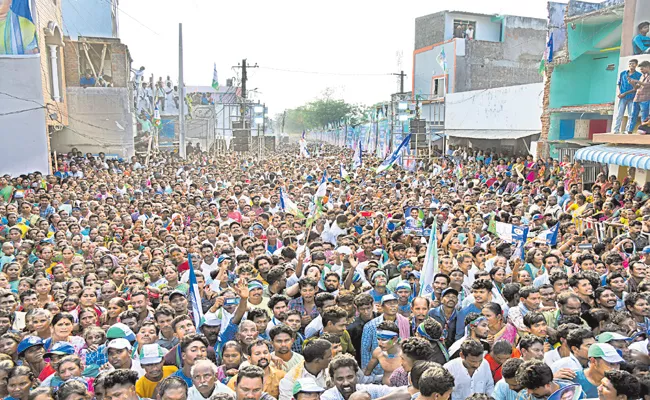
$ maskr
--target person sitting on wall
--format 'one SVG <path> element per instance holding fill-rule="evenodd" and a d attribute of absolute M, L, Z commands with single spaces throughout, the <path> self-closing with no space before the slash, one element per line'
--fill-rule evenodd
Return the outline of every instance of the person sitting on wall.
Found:
<path fill-rule="evenodd" d="M 95 76 L 94 78 L 90 70 L 87 70 L 84 76 L 81 77 L 80 82 L 80 86 L 85 87 L 83 88 L 90 86 L 95 86 L 96 82 Z"/>
<path fill-rule="evenodd" d="M 650 22 L 645 21 L 638 24 L 638 33 L 633 39 L 633 51 L 634 55 L 642 54 L 646 54 L 650 52 L 650 38 L 646 36 L 650 30 Z"/>

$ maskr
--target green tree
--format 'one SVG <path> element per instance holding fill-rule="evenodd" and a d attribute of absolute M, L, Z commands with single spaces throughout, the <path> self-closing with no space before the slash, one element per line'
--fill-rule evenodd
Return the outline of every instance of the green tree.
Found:
<path fill-rule="evenodd" d="M 346 123 L 355 126 L 367 122 L 367 106 L 359 104 L 352 105 L 341 99 L 332 99 L 332 90 L 325 90 L 320 98 L 293 109 L 286 110 L 285 127 L 285 132 L 290 133 L 299 133 L 304 130 L 317 129 L 326 129 L 333 126 L 340 126 Z"/>

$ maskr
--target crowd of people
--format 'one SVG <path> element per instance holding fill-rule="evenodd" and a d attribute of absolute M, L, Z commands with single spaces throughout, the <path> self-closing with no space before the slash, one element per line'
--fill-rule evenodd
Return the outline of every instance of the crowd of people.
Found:
<path fill-rule="evenodd" d="M 145 159 L 113 160 L 74 150 L 59 157 L 54 175 L 38 172 L 0 180 L 0 397 L 12 400 L 137 400 L 144 397 L 165 400 L 330 400 L 405 399 L 424 400 L 647 399 L 650 395 L 649 344 L 650 185 L 638 187 L 634 179 L 600 176 L 594 185 L 583 185 L 579 163 L 457 148 L 409 173 L 396 165 L 378 175 L 375 169 L 381 161 L 364 154 L 363 166 L 352 170 L 351 150 L 319 144 L 319 157 L 299 158 L 297 146 L 289 146 L 262 160 L 235 153 L 215 158 L 196 150 L 185 160 L 164 152 Z M 617 221 L 624 233 L 597 238 L 583 221 Z M 496 222 L 528 231 L 528 240 L 516 243 L 491 228 Z M 420 282 L 432 282 L 430 295 Z M 343 164 L 351 176 L 340 177 Z"/>

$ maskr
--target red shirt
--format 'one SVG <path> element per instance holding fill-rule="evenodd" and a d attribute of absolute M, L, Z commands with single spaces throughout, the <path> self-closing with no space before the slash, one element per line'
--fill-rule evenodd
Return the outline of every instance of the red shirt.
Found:
<path fill-rule="evenodd" d="M 52 367 L 51 363 L 47 363 L 46 365 L 37 378 L 41 381 L 45 380 L 46 378 L 55 373 L 56 373 L 56 370 Z"/>
<path fill-rule="evenodd" d="M 498 364 L 493 358 L 490 353 L 485 356 L 485 360 L 489 362 L 490 369 L 495 383 L 502 379 L 502 364 Z"/>

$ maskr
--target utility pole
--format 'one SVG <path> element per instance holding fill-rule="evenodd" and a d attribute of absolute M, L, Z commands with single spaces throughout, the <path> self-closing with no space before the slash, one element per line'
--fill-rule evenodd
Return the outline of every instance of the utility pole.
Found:
<path fill-rule="evenodd" d="M 241 84 L 242 94 L 241 94 L 243 101 L 242 105 L 240 108 L 240 115 L 243 122 L 245 116 L 247 96 L 247 81 L 248 77 L 247 76 L 248 68 L 258 68 L 258 65 L 256 64 L 252 66 L 247 64 L 247 59 L 243 59 L 241 64 L 234 67 L 235 68 L 242 68 L 242 75 Z"/>
<path fill-rule="evenodd" d="M 404 93 L 404 80 L 406 76 L 406 75 L 403 70 L 399 72 L 401 73 L 393 73 L 392 75 L 401 77 L 400 78 L 400 94 Z"/>
<path fill-rule="evenodd" d="M 183 50 L 182 27 L 182 23 L 179 23 L 179 94 L 180 99 L 179 104 L 179 154 L 181 158 L 186 158 L 185 128 L 184 114 L 185 110 L 185 96 L 184 89 L 183 66 Z"/>

